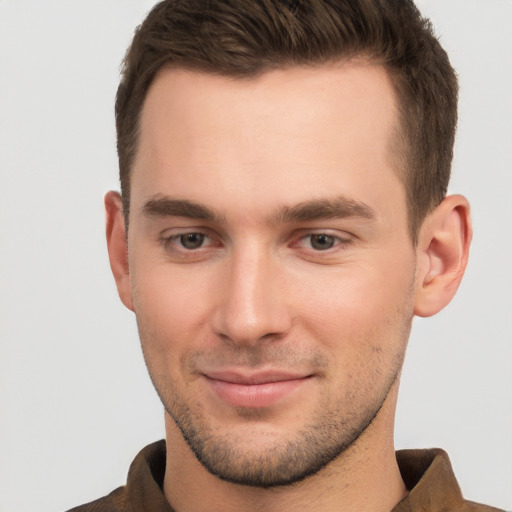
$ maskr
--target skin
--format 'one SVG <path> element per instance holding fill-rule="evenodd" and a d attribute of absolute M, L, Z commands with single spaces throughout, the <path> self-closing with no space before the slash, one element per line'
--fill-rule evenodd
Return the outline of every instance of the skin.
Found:
<path fill-rule="evenodd" d="M 106 195 L 107 233 L 112 268 L 123 303 L 136 313 L 142 346 L 151 378 L 166 409 L 167 466 L 163 489 L 176 512 L 225 510 L 390 510 L 406 493 L 394 456 L 393 423 L 400 371 L 414 314 L 433 315 L 451 300 L 464 271 L 471 234 L 468 203 L 462 196 L 449 196 L 423 223 L 417 246 L 413 246 L 408 230 L 405 191 L 390 148 L 397 117 L 394 92 L 387 73 L 379 66 L 353 62 L 315 68 L 294 68 L 269 72 L 252 80 L 238 80 L 182 70 L 162 70 L 150 88 L 142 113 L 140 144 L 131 179 L 131 207 L 127 240 L 119 195 L 113 192 Z"/>

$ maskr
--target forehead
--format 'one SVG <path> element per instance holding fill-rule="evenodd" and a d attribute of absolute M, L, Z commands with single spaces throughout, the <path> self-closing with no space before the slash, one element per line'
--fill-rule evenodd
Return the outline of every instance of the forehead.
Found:
<path fill-rule="evenodd" d="M 344 195 L 362 194 L 361 200 L 371 199 L 385 183 L 397 184 L 391 141 L 397 119 L 394 90 L 386 71 L 382 67 L 362 62 L 343 62 L 327 66 L 290 68 L 268 72 L 255 78 L 240 79 L 178 69 L 164 69 L 157 76 L 149 91 L 141 114 L 139 147 L 132 174 L 132 201 L 141 202 L 155 194 L 169 194 L 210 204 L 236 198 L 247 212 L 250 206 L 274 208 L 276 203 L 291 204 L 331 194 Z"/>

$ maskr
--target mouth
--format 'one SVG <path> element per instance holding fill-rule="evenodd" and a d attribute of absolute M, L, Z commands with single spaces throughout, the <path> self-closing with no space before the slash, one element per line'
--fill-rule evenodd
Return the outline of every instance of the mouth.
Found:
<path fill-rule="evenodd" d="M 209 371 L 203 374 L 208 385 L 215 395 L 226 403 L 234 407 L 255 408 L 269 407 L 281 401 L 311 380 L 312 374 L 304 375 L 278 370 L 269 370 L 249 373 L 239 371 Z"/>

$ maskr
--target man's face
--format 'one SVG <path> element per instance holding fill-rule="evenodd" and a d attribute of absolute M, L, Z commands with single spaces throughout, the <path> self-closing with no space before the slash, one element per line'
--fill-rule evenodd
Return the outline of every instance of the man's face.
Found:
<path fill-rule="evenodd" d="M 153 381 L 167 411 L 204 467 L 222 478 L 252 485 L 288 484 L 315 472 L 342 452 L 363 434 L 372 420 L 378 429 L 379 409 L 394 398 L 412 318 L 415 269 L 415 252 L 408 234 L 405 193 L 390 149 L 397 116 L 392 86 L 383 68 L 347 62 L 336 66 L 271 71 L 255 79 L 240 80 L 178 70 L 162 70 L 148 93 L 141 119 L 140 146 L 133 170 L 128 248 L 133 307 L 136 312 L 144 354 Z"/>

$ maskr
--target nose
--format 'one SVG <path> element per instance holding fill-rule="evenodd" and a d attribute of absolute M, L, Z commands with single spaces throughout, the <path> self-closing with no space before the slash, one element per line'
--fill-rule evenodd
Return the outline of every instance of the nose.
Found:
<path fill-rule="evenodd" d="M 289 330 L 292 324 L 292 318 L 283 277 L 283 270 L 271 255 L 255 249 L 247 249 L 231 257 L 226 263 L 225 270 L 222 274 L 216 311 L 213 316 L 213 328 L 216 334 L 222 338 L 238 345 L 250 346 L 265 341 L 273 341 L 283 338 Z"/>

